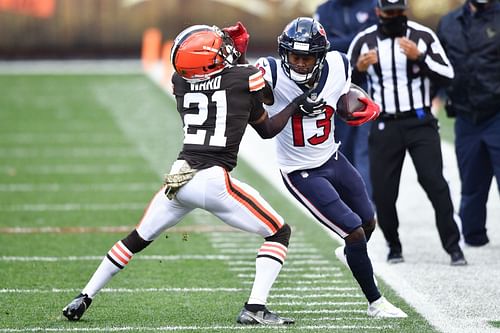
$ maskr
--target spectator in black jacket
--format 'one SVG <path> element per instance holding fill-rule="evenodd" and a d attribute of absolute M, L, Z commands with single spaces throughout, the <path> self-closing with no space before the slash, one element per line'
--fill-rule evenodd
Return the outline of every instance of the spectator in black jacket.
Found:
<path fill-rule="evenodd" d="M 462 231 L 466 245 L 481 246 L 489 242 L 486 227 L 486 205 L 493 177 L 496 177 L 498 189 L 500 193 L 500 3 L 494 0 L 468 0 L 465 4 L 442 18 L 438 26 L 438 35 L 455 70 L 456 76 L 447 90 L 448 99 L 446 109 L 448 116 L 456 117 L 455 128 L 455 147 L 461 181 L 461 198 L 459 214 L 462 221 Z"/>

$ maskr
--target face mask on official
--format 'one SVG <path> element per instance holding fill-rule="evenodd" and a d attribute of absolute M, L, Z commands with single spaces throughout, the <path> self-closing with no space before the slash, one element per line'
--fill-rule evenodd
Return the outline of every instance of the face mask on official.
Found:
<path fill-rule="evenodd" d="M 406 34 L 407 24 L 407 15 L 389 16 L 384 17 L 380 15 L 379 18 L 379 26 L 383 34 L 389 37 L 402 37 Z"/>
<path fill-rule="evenodd" d="M 470 0 L 470 1 L 478 11 L 484 10 L 488 5 L 491 1 L 492 0 Z"/>

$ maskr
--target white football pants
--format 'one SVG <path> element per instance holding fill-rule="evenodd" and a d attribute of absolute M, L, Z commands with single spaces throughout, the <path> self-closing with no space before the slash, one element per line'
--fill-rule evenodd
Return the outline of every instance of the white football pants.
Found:
<path fill-rule="evenodd" d="M 283 226 L 284 222 L 282 217 L 263 199 L 257 191 L 250 186 L 231 177 L 227 171 L 221 167 L 215 166 L 210 168 L 198 171 L 192 179 L 180 189 L 173 200 L 169 200 L 164 193 L 166 188 L 164 186 L 154 197 L 147 208 L 143 217 L 136 228 L 142 238 L 149 241 L 154 239 L 167 229 L 175 225 L 188 213 L 197 207 L 210 212 L 227 224 L 241 230 L 258 234 L 265 238 L 274 234 Z"/>

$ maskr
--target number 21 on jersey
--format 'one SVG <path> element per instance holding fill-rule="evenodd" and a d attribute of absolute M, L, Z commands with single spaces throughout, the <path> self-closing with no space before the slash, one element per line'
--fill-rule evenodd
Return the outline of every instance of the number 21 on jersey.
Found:
<path fill-rule="evenodd" d="M 207 135 L 209 135 L 208 131 L 203 129 L 193 129 L 194 126 L 201 126 L 207 121 L 209 113 L 208 111 L 209 100 L 208 96 L 200 92 L 192 92 L 184 95 L 183 107 L 188 108 L 193 104 L 197 104 L 199 113 L 195 114 L 186 114 L 184 117 L 184 144 L 205 145 Z M 216 107 L 216 114 L 213 134 L 211 134 L 207 145 L 214 146 L 225 147 L 227 138 L 225 135 L 226 127 L 227 109 L 226 90 L 217 90 L 211 97 L 211 101 L 215 103 Z"/>

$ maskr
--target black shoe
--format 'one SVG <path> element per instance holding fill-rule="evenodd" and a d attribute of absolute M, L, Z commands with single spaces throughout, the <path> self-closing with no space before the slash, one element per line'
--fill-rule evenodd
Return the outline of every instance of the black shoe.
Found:
<path fill-rule="evenodd" d="M 467 265 L 467 262 L 462 251 L 460 250 L 456 250 L 458 251 L 455 251 L 450 254 L 451 260 L 450 264 L 453 266 L 463 266 Z"/>
<path fill-rule="evenodd" d="M 401 251 L 390 249 L 387 259 L 387 262 L 393 264 L 404 262 L 404 259 Z"/>
<path fill-rule="evenodd" d="M 244 308 L 243 308 L 237 318 L 237 323 L 241 324 L 250 325 L 285 325 L 294 324 L 294 320 L 287 318 L 283 318 L 272 312 L 271 312 L 266 308 L 262 311 L 252 312 Z"/>
<path fill-rule="evenodd" d="M 487 237 L 479 240 L 466 240 L 464 241 L 467 246 L 474 247 L 480 247 L 484 246 L 489 243 L 489 239 Z"/>
<path fill-rule="evenodd" d="M 82 317 L 85 312 L 90 306 L 93 300 L 87 296 L 89 295 L 83 294 L 79 294 L 76 298 L 71 301 L 63 310 L 63 314 L 68 320 L 73 321 L 78 321 Z"/>

